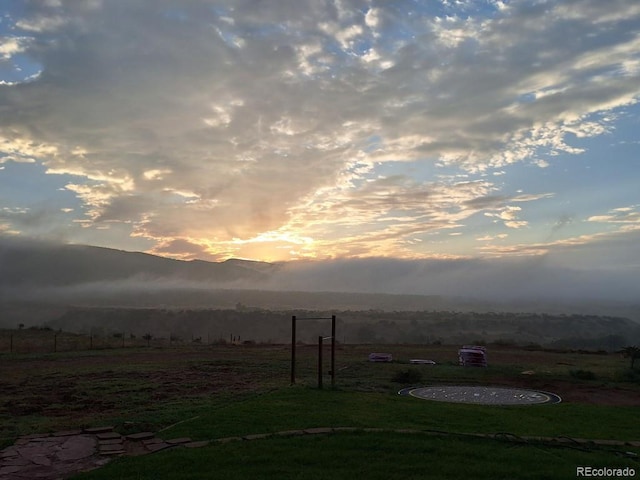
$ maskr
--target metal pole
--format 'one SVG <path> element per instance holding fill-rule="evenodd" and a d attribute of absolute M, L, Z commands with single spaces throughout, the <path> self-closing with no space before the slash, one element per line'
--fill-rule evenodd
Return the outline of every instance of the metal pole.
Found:
<path fill-rule="evenodd" d="M 292 323 L 291 330 L 292 334 L 291 347 L 291 385 L 295 384 L 295 373 L 296 351 L 296 316 L 292 316 Z"/>
<path fill-rule="evenodd" d="M 323 352 L 323 337 L 319 335 L 318 340 L 318 389 L 322 389 L 323 387 L 323 360 L 322 356 Z"/>
<path fill-rule="evenodd" d="M 336 316 L 332 314 L 331 335 L 331 384 L 332 388 L 335 388 L 335 360 L 336 338 Z"/>

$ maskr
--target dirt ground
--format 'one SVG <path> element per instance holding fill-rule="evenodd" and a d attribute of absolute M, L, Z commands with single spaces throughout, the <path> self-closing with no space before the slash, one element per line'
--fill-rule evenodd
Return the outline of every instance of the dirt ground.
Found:
<path fill-rule="evenodd" d="M 261 350 L 260 355 L 251 355 L 247 349 L 177 349 L 145 349 L 25 356 L 16 355 L 3 357 L 0 362 L 0 442 L 23 434 L 38 433 L 43 429 L 51 431 L 82 427 L 95 422 L 95 418 L 131 418 L 153 411 L 166 402 L 187 402 L 199 398 L 225 397 L 246 394 L 269 387 L 285 377 L 286 372 L 278 372 L 278 366 L 268 367 L 272 352 Z"/>

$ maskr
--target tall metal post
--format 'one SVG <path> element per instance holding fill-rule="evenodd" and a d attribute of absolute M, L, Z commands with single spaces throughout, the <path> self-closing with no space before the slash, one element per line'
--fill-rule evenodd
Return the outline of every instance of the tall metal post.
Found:
<path fill-rule="evenodd" d="M 295 373 L 296 351 L 296 316 L 292 316 L 292 325 L 291 329 L 292 333 L 291 348 L 291 385 L 295 384 Z"/>
<path fill-rule="evenodd" d="M 335 360 L 336 338 L 336 316 L 332 314 L 331 322 L 332 320 L 331 329 L 331 387 L 335 389 L 335 377 L 336 373 L 335 368 Z"/>
<path fill-rule="evenodd" d="M 318 340 L 318 389 L 323 389 L 323 337 L 319 335 Z"/>

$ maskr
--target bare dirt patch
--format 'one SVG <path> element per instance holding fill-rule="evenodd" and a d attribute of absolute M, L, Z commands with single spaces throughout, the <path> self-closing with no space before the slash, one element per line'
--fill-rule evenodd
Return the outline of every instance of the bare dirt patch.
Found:
<path fill-rule="evenodd" d="M 185 401 L 199 397 L 211 397 L 256 391 L 268 385 L 279 375 L 278 364 L 266 371 L 253 361 L 250 351 L 230 348 L 204 349 L 193 351 L 178 349 L 117 351 L 94 352 L 90 355 L 67 354 L 49 355 L 42 357 L 14 357 L 5 359 L 0 366 L 0 437 L 8 438 L 28 432 L 11 427 L 30 418 L 44 418 L 49 429 L 64 429 L 90 424 L 95 414 L 102 417 L 129 416 L 155 408 L 163 401 Z M 259 356 L 268 358 L 271 354 L 266 348 Z"/>

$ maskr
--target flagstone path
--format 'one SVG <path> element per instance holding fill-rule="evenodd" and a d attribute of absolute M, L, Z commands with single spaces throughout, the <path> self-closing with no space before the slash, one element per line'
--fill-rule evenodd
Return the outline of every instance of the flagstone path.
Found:
<path fill-rule="evenodd" d="M 150 432 L 146 432 L 124 436 L 114 431 L 113 426 L 60 432 L 54 434 L 32 435 L 19 438 L 15 444 L 0 451 L 0 480 L 56 480 L 63 479 L 82 471 L 87 471 L 104 466 L 113 456 L 130 455 L 144 455 L 179 445 L 190 447 L 203 446 L 201 442 L 192 442 L 187 438 L 168 440 L 162 440 Z"/>

